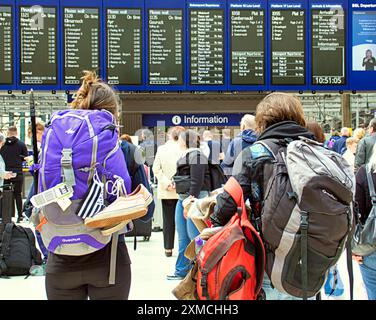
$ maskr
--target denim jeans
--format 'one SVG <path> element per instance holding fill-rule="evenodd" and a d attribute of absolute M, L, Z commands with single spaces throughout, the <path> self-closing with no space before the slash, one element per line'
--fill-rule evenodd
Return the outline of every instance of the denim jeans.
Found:
<path fill-rule="evenodd" d="M 369 300 L 376 300 L 376 252 L 375 252 L 370 255 L 363 258 L 363 262 L 360 266 L 360 268 L 362 276 Z"/>
<path fill-rule="evenodd" d="M 264 291 L 266 296 L 266 300 L 302 300 L 302 298 L 295 297 L 291 295 L 281 292 L 278 290 L 272 287 L 271 282 L 269 278 L 265 272 L 264 276 L 263 285 L 262 287 Z M 308 298 L 308 300 L 313 300 L 317 299 L 314 297 L 310 297 L 312 298 Z"/>
<path fill-rule="evenodd" d="M 191 220 L 184 217 L 183 211 L 184 211 L 182 203 L 185 198 L 184 196 L 180 196 L 176 206 L 175 217 L 175 222 L 178 235 L 178 256 L 175 267 L 175 275 L 178 276 L 185 277 L 190 270 L 192 266 L 190 260 L 186 258 L 184 254 L 188 246 L 192 240 L 200 234 L 198 230 L 194 224 Z M 200 199 L 205 197 L 210 194 L 206 191 L 202 191 L 198 198 Z"/>

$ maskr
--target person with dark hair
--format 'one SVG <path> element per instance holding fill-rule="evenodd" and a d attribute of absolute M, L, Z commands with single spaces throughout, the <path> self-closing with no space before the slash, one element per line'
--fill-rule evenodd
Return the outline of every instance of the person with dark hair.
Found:
<path fill-rule="evenodd" d="M 183 201 L 190 198 L 194 198 L 199 199 L 208 196 L 211 188 L 211 183 L 208 162 L 207 158 L 200 149 L 200 136 L 193 130 L 182 131 L 179 137 L 178 143 L 183 154 L 177 163 L 177 172 L 174 177 L 176 193 L 180 196 L 176 206 L 175 217 L 175 221 L 178 235 L 179 251 L 174 274 L 167 276 L 167 280 L 180 280 L 184 278 L 190 270 L 192 265 L 188 259 L 184 255 L 187 247 L 192 240 L 200 234 L 193 222 L 186 215 L 183 205 Z"/>
<path fill-rule="evenodd" d="M 14 198 L 16 205 L 18 216 L 17 221 L 18 223 L 22 221 L 22 191 L 24 179 L 23 178 L 23 170 L 22 165 L 25 159 L 28 155 L 26 144 L 17 138 L 18 132 L 16 126 L 12 126 L 8 128 L 7 137 L 4 146 L 1 148 L 0 153 L 4 161 L 6 166 L 6 170 L 14 173 L 15 177 L 11 178 L 8 182 L 13 185 L 13 190 Z"/>
<path fill-rule="evenodd" d="M 6 171 L 6 166 L 4 161 L 1 155 L 0 156 L 0 218 L 2 218 L 2 194 L 4 181 L 11 179 L 12 175 L 12 173 Z M 5 137 L 1 132 L 0 135 L 0 151 L 1 149 L 5 143 Z"/>
<path fill-rule="evenodd" d="M 284 141 L 285 139 L 292 140 L 298 140 L 303 137 L 315 140 L 314 135 L 306 129 L 306 123 L 302 105 L 298 98 L 285 93 L 272 93 L 264 98 L 257 106 L 255 119 L 256 123 L 256 130 L 260 135 L 257 141 L 263 142 L 273 140 Z M 271 177 L 265 174 L 264 168 L 268 160 L 274 159 L 272 152 L 261 144 L 257 144 L 248 148 L 245 148 L 236 159 L 233 170 L 233 176 L 239 183 L 243 190 L 244 199 L 250 201 L 252 212 L 251 220 L 259 228 L 255 222 L 260 219 L 263 207 L 264 195 L 264 188 Z M 237 205 L 229 193 L 225 191 L 217 196 L 217 203 L 211 217 L 211 221 L 214 227 L 226 225 L 237 210 Z M 272 287 L 269 278 L 265 275 L 263 290 L 265 291 L 267 300 L 294 300 L 296 298 L 278 291 Z"/>
<path fill-rule="evenodd" d="M 153 172 L 158 182 L 158 186 L 157 193 L 158 199 L 161 199 L 163 216 L 163 231 L 165 254 L 167 257 L 171 257 L 173 252 L 175 236 L 175 210 L 178 199 L 178 195 L 173 182 L 173 177 L 176 173 L 177 169 L 177 161 L 181 158 L 182 152 L 178 144 L 179 136 L 181 132 L 186 131 L 184 127 L 177 126 L 169 129 L 167 134 L 168 140 L 165 144 L 158 147 L 153 167 Z"/>
<path fill-rule="evenodd" d="M 376 62 L 376 58 L 374 57 L 373 56 L 372 50 L 368 49 L 366 52 L 366 56 L 363 60 L 362 66 L 366 68 L 364 69 L 367 71 L 373 71 L 375 70 Z"/>
<path fill-rule="evenodd" d="M 323 131 L 320 125 L 315 121 L 309 121 L 311 122 L 307 122 L 307 129 L 315 135 L 316 141 L 317 141 L 324 144 L 326 139 Z"/>
<path fill-rule="evenodd" d="M 373 148 L 375 144 L 376 140 L 376 118 L 373 118 L 370 122 L 368 128 L 369 136 L 368 136 L 364 138 L 358 143 L 355 158 L 355 170 L 357 171 L 362 165 L 367 164 L 372 154 Z"/>

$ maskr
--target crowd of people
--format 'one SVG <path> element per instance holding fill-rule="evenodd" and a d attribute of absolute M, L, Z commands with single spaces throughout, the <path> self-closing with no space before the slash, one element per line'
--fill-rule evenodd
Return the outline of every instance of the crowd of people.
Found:
<path fill-rule="evenodd" d="M 134 146 L 129 135 L 120 136 L 124 158 L 122 163 L 109 162 L 104 172 L 124 178 L 127 195 L 137 188 L 132 183 L 131 165 L 144 163 L 140 171 L 150 169 L 149 179 L 154 176 L 158 184 L 157 196 L 162 202 L 164 248 L 166 257 L 172 257 L 176 231 L 178 238 L 178 253 L 174 271 L 167 276 L 167 280 L 183 280 L 191 269 L 192 263 L 185 255 L 187 247 L 200 233 L 196 226 L 188 216 L 183 204 L 188 199 L 202 199 L 208 196 L 212 190 L 210 165 L 218 163 L 227 177 L 234 177 L 242 188 L 245 198 L 252 209 L 254 215 L 261 216 L 263 208 L 263 196 L 267 182 L 259 169 L 252 165 L 255 155 L 250 149 L 255 143 L 270 139 L 282 139 L 297 140 L 303 137 L 319 142 L 328 149 L 342 155 L 354 172 L 356 179 L 356 188 L 354 196 L 360 215 L 360 219 L 364 224 L 373 207 L 366 176 L 366 171 L 368 167 L 376 184 L 376 150 L 374 146 L 376 138 L 376 119 L 371 120 L 367 130 L 360 128 L 355 130 L 345 127 L 338 132 L 333 130 L 327 139 L 321 127 L 316 121 L 306 121 L 301 103 L 296 97 L 283 93 L 272 93 L 262 100 L 257 107 L 255 115 L 248 114 L 243 117 L 240 124 L 240 132 L 232 140 L 229 128 L 222 131 L 222 139 L 216 139 L 211 131 L 207 130 L 200 134 L 196 131 L 178 126 L 169 128 L 166 143 L 157 145 L 148 131 L 144 131 L 140 147 Z M 107 276 L 110 268 L 112 239 L 103 247 L 90 254 L 79 256 L 60 255 L 47 250 L 37 229 L 37 238 L 45 256 L 46 270 L 46 291 L 49 299 L 127 299 L 129 294 L 131 279 L 130 261 L 123 235 L 117 240 L 116 281 L 114 285 L 107 284 Z M 36 193 L 33 186 L 26 202 L 23 206 L 21 194 L 23 179 L 22 163 L 29 158 L 27 146 L 17 138 L 17 128 L 9 127 L 6 138 L 0 133 L 0 185 L 9 184 L 13 186 L 14 197 L 18 215 L 17 221 L 21 222 L 23 214 L 30 217 L 28 200 Z M 72 104 L 73 110 L 94 110 L 110 113 L 116 128 L 119 106 L 115 92 L 92 72 L 86 72 L 82 85 Z M 217 202 L 210 220 L 213 227 L 225 226 L 237 210 L 236 203 L 225 190 L 217 196 Z M 360 265 L 369 300 L 376 300 L 376 252 L 368 256 L 353 256 Z M 263 287 L 267 299 L 295 299 L 293 297 L 281 292 L 274 288 L 269 278 L 265 275 Z M 39 148 L 43 149 L 43 136 L 44 126 L 40 123 L 37 128 Z M 264 158 L 273 156 L 266 150 L 258 150 Z"/>

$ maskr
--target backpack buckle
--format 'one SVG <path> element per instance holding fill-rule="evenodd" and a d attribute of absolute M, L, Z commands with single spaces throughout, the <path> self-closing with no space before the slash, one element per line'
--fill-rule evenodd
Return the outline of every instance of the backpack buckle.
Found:
<path fill-rule="evenodd" d="M 75 177 L 73 168 L 72 163 L 72 153 L 73 153 L 72 149 L 63 149 L 62 152 L 61 164 L 62 168 L 62 175 L 64 179 L 66 184 L 69 186 L 75 186 L 76 182 L 75 181 Z"/>
<path fill-rule="evenodd" d="M 262 228 L 262 222 L 261 217 L 258 217 L 254 219 L 254 224 L 257 231 L 260 232 Z"/>
<path fill-rule="evenodd" d="M 304 211 L 302 211 L 301 214 L 301 221 L 300 225 L 302 229 L 308 229 L 309 222 L 308 221 L 308 213 Z"/>
<path fill-rule="evenodd" d="M 62 166 L 67 167 L 72 167 L 72 149 L 63 149 L 62 151 L 62 155 L 61 162 Z"/>

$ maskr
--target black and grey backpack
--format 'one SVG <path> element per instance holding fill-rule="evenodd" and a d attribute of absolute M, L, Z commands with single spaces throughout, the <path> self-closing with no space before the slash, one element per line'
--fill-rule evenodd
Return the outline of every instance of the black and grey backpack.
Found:
<path fill-rule="evenodd" d="M 6 224 L 4 232 L 1 239 L 0 248 L 0 276 L 10 276 L 29 275 L 30 268 L 35 265 L 42 265 L 42 260 L 41 255 L 36 246 L 34 234 L 30 228 L 24 228 L 13 223 Z"/>
<path fill-rule="evenodd" d="M 320 143 L 304 138 L 295 141 L 277 140 L 266 140 L 257 142 L 265 147 L 273 156 L 273 160 L 265 163 L 263 171 L 264 177 L 264 192 L 262 214 L 262 235 L 265 242 L 267 257 L 267 272 L 272 284 L 277 290 L 293 296 L 302 298 L 313 297 L 319 293 L 326 280 L 330 267 L 336 264 L 344 250 L 352 227 L 353 215 L 352 205 L 355 188 L 355 179 L 353 171 L 341 155 L 326 149 Z"/>

